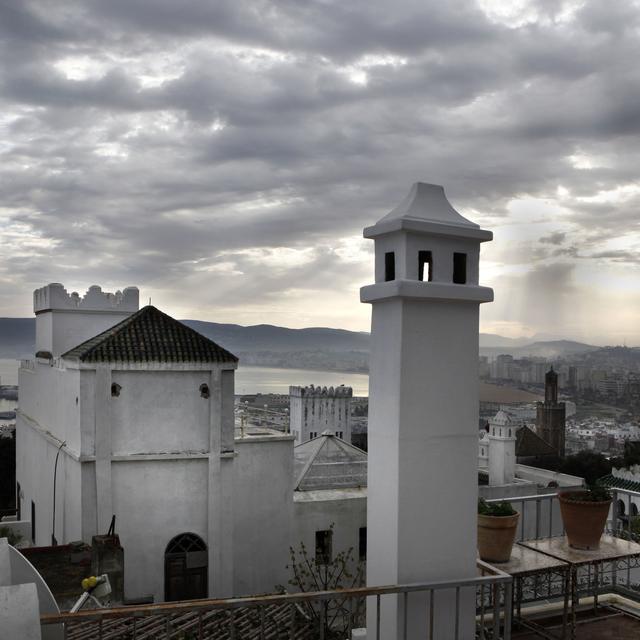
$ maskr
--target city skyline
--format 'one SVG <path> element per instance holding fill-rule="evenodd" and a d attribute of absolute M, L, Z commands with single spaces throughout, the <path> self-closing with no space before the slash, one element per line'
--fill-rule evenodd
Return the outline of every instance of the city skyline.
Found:
<path fill-rule="evenodd" d="M 175 317 L 250 325 L 264 323 L 291 327 L 324 326 L 369 331 L 369 307 L 359 304 L 358 288 L 372 282 L 372 244 L 361 237 L 361 229 L 394 208 L 417 179 L 443 185 L 454 208 L 494 232 L 494 241 L 482 249 L 480 280 L 495 290 L 495 302 L 481 311 L 481 331 L 510 337 L 545 334 L 597 344 L 640 344 L 640 289 L 638 281 L 640 183 L 635 174 L 640 126 L 637 104 L 640 9 L 632 2 L 501 2 L 309 4 L 253 2 L 175 3 L 134 1 L 101 3 L 8 2 L 0 10 L 0 155 L 0 316 L 31 317 L 33 289 L 56 280 L 82 294 L 94 283 L 109 291 L 136 284 L 142 297 Z"/>

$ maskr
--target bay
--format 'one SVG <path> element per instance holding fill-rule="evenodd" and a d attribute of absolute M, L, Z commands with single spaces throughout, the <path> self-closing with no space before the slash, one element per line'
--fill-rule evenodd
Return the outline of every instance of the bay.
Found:
<path fill-rule="evenodd" d="M 317 386 L 338 386 L 342 384 L 352 387 L 354 396 L 368 396 L 368 374 L 279 368 L 274 367 L 244 366 L 240 365 L 235 376 L 235 394 L 274 393 L 288 394 L 290 385 L 296 385 L 303 386 L 313 384 Z M 0 359 L 0 384 L 7 385 L 14 385 L 18 383 L 19 360 Z"/>
<path fill-rule="evenodd" d="M 0 359 L 0 385 L 18 385 L 18 369 L 20 364 L 20 360 L 10 359 Z"/>

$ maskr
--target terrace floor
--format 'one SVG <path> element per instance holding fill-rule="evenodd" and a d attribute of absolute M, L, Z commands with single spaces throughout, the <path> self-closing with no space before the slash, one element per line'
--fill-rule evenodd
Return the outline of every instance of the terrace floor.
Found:
<path fill-rule="evenodd" d="M 590 610 L 579 614 L 577 618 L 576 633 L 576 640 L 638 640 L 640 636 L 640 618 L 620 609 L 607 608 L 599 610 L 596 615 Z M 562 630 L 560 616 L 535 620 L 538 624 L 560 639 Z M 539 640 L 540 636 L 529 630 L 518 629 L 514 627 L 512 634 L 512 640 Z M 570 630 L 567 626 L 567 637 L 570 637 Z"/>

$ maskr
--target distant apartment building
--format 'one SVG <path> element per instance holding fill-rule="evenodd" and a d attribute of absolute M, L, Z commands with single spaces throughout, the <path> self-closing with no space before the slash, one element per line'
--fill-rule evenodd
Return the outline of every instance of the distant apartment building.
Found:
<path fill-rule="evenodd" d="M 513 364 L 514 360 L 513 356 L 506 354 L 502 354 L 497 356 L 495 363 L 495 378 L 502 379 L 511 379 L 513 374 Z"/>

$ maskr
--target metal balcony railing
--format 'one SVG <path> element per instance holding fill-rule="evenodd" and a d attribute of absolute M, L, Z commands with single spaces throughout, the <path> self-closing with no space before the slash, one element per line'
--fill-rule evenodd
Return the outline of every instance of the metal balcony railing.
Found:
<path fill-rule="evenodd" d="M 374 608 L 377 630 L 368 629 L 367 639 L 381 640 L 380 629 L 388 609 L 384 605 L 390 599 L 396 599 L 396 609 L 403 620 L 414 597 L 427 603 L 424 613 L 425 637 L 434 640 L 434 619 L 446 618 L 455 640 L 463 640 L 461 628 L 474 620 L 463 621 L 465 606 L 472 594 L 476 602 L 475 637 L 479 640 L 510 640 L 512 577 L 480 561 L 477 576 L 464 580 L 417 584 L 358 588 L 342 590 L 213 600 L 209 599 L 92 610 L 41 616 L 41 625 L 63 625 L 65 640 L 261 640 L 350 640 L 353 629 L 366 626 L 366 606 Z M 407 624 L 396 640 L 408 640 Z M 450 594 L 448 599 L 439 594 Z"/>
<path fill-rule="evenodd" d="M 557 493 L 538 495 L 487 499 L 488 503 L 506 500 L 521 514 L 515 541 L 527 541 L 556 536 L 564 536 L 564 531 Z M 637 512 L 633 505 L 640 509 L 640 492 L 623 489 L 611 489 L 612 503 L 604 532 L 612 536 L 640 543 L 640 516 L 632 515 Z M 619 593 L 627 597 L 640 601 L 640 560 L 633 558 L 610 564 L 603 576 L 604 580 L 599 592 Z M 588 576 L 584 584 L 591 584 Z"/>

